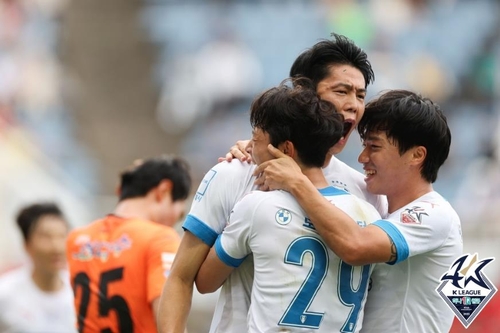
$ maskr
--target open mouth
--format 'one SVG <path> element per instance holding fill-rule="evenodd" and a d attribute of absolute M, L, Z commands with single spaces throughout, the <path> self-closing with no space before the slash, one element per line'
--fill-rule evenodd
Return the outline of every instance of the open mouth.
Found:
<path fill-rule="evenodd" d="M 354 124 L 350 121 L 345 121 L 344 120 L 343 129 L 342 137 L 346 137 L 349 132 L 351 129 L 353 125 Z"/>

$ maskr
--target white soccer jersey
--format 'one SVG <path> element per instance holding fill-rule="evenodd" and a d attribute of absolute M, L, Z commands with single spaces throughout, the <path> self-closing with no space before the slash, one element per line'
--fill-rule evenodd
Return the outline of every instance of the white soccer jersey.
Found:
<path fill-rule="evenodd" d="M 223 162 L 215 165 L 205 176 L 197 190 L 189 213 L 183 225 L 184 229 L 188 230 L 211 247 L 228 222 L 230 214 L 237 201 L 254 188 L 254 181 L 253 172 L 255 168 L 255 164 L 242 163 L 237 160 L 230 162 Z M 210 332 L 225 333 L 242 332 L 246 331 L 246 319 L 250 303 L 250 296 L 253 279 L 253 264 L 250 257 L 239 268 L 235 270 L 222 286 L 213 317 Z"/>
<path fill-rule="evenodd" d="M 463 247 L 460 222 L 458 215 L 446 200 L 436 192 L 430 192 L 391 214 L 385 219 L 374 223 L 388 234 L 397 247 L 397 260 L 394 265 L 384 264 L 377 265 L 372 276 L 372 285 L 366 306 L 363 333 L 374 332 L 382 333 L 448 332 L 452 324 L 454 314 L 435 290 L 440 283 L 440 279 L 450 266 L 462 253 Z"/>
<path fill-rule="evenodd" d="M 51 293 L 43 292 L 36 286 L 31 277 L 31 270 L 27 267 L 22 267 L 13 271 L 6 273 L 0 277 L 0 332 L 15 332 L 38 333 L 44 332 L 57 333 L 67 333 L 76 332 L 76 319 L 73 301 L 73 293 L 69 281 L 69 275 L 65 271 L 61 276 L 65 286 L 59 291 Z"/>
<path fill-rule="evenodd" d="M 371 268 L 370 265 L 353 267 L 342 262 L 325 244 L 293 196 L 286 191 L 274 191 L 268 192 L 254 191 L 247 195 L 235 206 L 228 225 L 215 244 L 218 257 L 227 264 L 236 268 L 249 254 L 253 254 L 254 266 L 255 270 L 250 309 L 248 316 L 248 329 L 240 332 L 302 332 L 306 331 L 325 332 L 358 332 L 361 327 L 364 306 Z M 381 217 L 373 206 L 343 190 L 331 187 L 319 190 L 326 198 L 347 213 L 361 225 L 377 220 Z"/>
<path fill-rule="evenodd" d="M 381 195 L 375 195 L 368 192 L 366 188 L 366 184 L 364 180 L 365 176 L 360 172 L 349 166 L 334 156 L 333 156 L 328 166 L 323 168 L 323 172 L 330 185 L 344 190 L 360 198 L 365 200 L 374 206 L 382 216 L 386 215 L 388 206 L 386 197 Z"/>

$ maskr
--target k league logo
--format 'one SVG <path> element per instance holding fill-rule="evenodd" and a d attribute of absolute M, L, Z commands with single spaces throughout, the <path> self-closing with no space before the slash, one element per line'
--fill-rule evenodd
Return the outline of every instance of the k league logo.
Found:
<path fill-rule="evenodd" d="M 495 259 L 489 258 L 478 260 L 477 253 L 473 255 L 466 254 L 455 260 L 448 271 L 441 278 L 442 283 L 435 289 L 452 310 L 466 329 L 482 310 L 498 290 L 483 273 L 482 270 Z"/>

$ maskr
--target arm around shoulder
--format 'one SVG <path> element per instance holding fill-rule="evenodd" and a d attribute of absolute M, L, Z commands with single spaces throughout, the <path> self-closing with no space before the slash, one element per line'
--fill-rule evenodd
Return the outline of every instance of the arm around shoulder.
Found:
<path fill-rule="evenodd" d="M 351 265 L 362 265 L 383 262 L 389 262 L 394 260 L 395 252 L 395 248 L 391 239 L 384 230 L 374 225 L 370 225 L 366 227 L 362 228 L 348 215 L 343 211 L 324 198 L 314 186 L 307 178 L 303 177 L 294 182 L 290 192 L 294 195 L 301 207 L 305 210 L 318 232 L 322 237 L 333 252 L 337 254 L 343 261 Z"/>

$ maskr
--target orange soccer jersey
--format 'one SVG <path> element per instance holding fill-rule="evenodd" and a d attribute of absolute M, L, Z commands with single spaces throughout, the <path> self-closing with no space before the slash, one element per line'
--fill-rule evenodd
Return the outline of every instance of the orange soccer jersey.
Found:
<path fill-rule="evenodd" d="M 180 238 L 174 229 L 149 221 L 137 219 L 126 219 L 111 215 L 105 218 L 71 232 L 67 241 L 67 258 L 69 263 L 71 282 L 75 295 L 75 307 L 78 319 L 78 328 L 80 333 L 100 332 L 141 333 L 157 332 L 151 302 L 160 295 L 176 251 L 180 242 Z"/>

